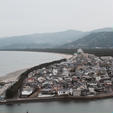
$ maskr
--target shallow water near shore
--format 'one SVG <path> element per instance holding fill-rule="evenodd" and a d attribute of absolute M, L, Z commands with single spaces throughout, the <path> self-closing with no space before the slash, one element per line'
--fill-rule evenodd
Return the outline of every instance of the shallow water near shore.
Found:
<path fill-rule="evenodd" d="M 7 105 L 1 105 L 0 108 L 0 113 L 27 113 L 25 112 L 34 113 L 112 113 L 113 109 L 112 110 L 113 103 L 113 99 L 104 99 L 102 100 L 83 101 L 62 101 L 46 102 L 30 103 L 25 104 L 21 104 Z"/>
<path fill-rule="evenodd" d="M 9 105 L 0 105 L 0 113 L 27 113 L 25 112 L 34 113 L 112 113 L 113 111 L 113 98 L 109 99 L 94 100 L 90 101 L 58 101 L 46 102 L 28 103 L 19 104 Z M 43 63 L 63 58 L 61 54 L 61 56 L 57 54 L 47 53 L 23 52 L 10 52 L 4 51 L 6 52 L 0 51 L 0 75 L 4 75 L 7 73 L 15 71 L 20 69 L 27 68 Z"/>
<path fill-rule="evenodd" d="M 55 60 L 63 58 L 63 56 L 61 55 L 51 53 L 35 52 L 25 52 L 9 51 L 0 51 L 0 76 L 3 76 L 7 74 L 8 73 L 22 69 L 27 68 L 31 68 L 29 67 L 35 66 L 39 64 Z"/>

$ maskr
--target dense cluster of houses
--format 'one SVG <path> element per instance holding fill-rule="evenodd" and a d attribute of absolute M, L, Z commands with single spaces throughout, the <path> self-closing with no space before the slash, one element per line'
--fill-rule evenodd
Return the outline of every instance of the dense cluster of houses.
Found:
<path fill-rule="evenodd" d="M 90 54 L 84 53 L 80 48 L 77 53 L 75 53 L 72 57 L 68 59 L 64 62 L 53 64 L 55 65 L 50 65 L 47 67 L 40 69 L 35 70 L 29 73 L 27 78 L 24 81 L 20 92 L 20 96 L 23 97 L 27 97 L 37 92 L 37 97 L 41 97 L 58 96 L 93 96 L 105 93 L 111 93 L 113 90 L 113 57 L 98 57 L 92 54 Z"/>

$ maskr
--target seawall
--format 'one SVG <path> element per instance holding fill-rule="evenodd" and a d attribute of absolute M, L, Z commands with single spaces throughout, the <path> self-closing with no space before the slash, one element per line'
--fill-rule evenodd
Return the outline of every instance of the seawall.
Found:
<path fill-rule="evenodd" d="M 40 102 L 55 101 L 74 101 L 78 100 L 82 101 L 86 101 L 99 99 L 112 98 L 113 97 L 113 93 L 108 93 L 110 94 L 102 94 L 95 96 L 63 96 L 49 97 L 44 97 L 30 98 L 25 98 L 11 99 L 7 99 L 1 102 L 0 103 L 1 104 L 14 104 L 21 103 L 36 102 Z"/>
<path fill-rule="evenodd" d="M 35 66 L 27 70 L 18 77 L 18 81 L 16 82 L 14 83 L 16 84 L 14 84 L 6 90 L 6 99 L 10 99 L 16 97 L 17 93 L 18 93 L 18 89 L 20 89 L 22 85 L 24 79 L 27 78 L 28 74 L 34 70 L 40 69 L 44 67 L 46 67 L 50 65 L 52 65 L 56 63 L 60 63 L 61 62 L 66 61 L 66 59 L 60 59 L 62 60 L 58 60 L 47 63 L 44 63 L 37 66 Z"/>

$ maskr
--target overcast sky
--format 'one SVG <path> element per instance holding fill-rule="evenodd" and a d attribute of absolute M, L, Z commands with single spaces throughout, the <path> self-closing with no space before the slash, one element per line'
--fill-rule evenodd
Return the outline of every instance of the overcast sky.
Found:
<path fill-rule="evenodd" d="M 33 33 L 46 32 L 52 32 L 65 30 L 70 29 L 81 30 L 85 31 L 94 29 L 99 28 L 108 27 L 112 27 L 113 25 L 113 0 L 0 0 L 0 37 L 16 35 L 29 34 Z"/>

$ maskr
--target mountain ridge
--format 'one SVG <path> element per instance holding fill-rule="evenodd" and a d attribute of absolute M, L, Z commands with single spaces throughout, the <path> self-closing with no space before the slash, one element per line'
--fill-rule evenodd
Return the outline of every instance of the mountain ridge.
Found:
<path fill-rule="evenodd" d="M 61 47 L 62 48 L 66 48 L 70 49 L 75 48 L 113 48 L 113 32 L 95 32 L 97 33 L 94 32 L 86 36 L 71 43 L 66 44 Z"/>
<path fill-rule="evenodd" d="M 106 32 L 113 31 L 113 28 L 101 28 L 103 29 L 98 29 L 93 31 L 87 32 L 80 31 L 76 30 L 68 30 L 59 32 L 47 33 L 38 33 L 26 35 L 19 36 L 15 36 L 3 38 L 0 38 L 0 49 L 26 49 L 24 48 L 28 49 L 39 48 L 37 49 L 44 48 L 55 48 L 62 47 L 67 44 L 70 44 L 80 39 L 84 38 L 93 33 L 97 33 L 101 31 L 102 33 L 102 31 Z"/>

